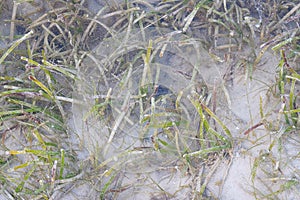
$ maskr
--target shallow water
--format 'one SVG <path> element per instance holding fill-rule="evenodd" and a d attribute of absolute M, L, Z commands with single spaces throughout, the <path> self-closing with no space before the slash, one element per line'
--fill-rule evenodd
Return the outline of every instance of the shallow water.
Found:
<path fill-rule="evenodd" d="M 220 199 L 255 199 L 253 192 L 259 189 L 262 194 L 270 192 L 268 185 L 275 190 L 283 186 L 285 179 L 291 182 L 299 180 L 298 171 L 300 166 L 298 158 L 299 146 L 297 133 L 288 135 L 283 132 L 285 125 L 279 112 L 282 105 L 280 98 L 271 92 L 276 83 L 277 67 L 281 56 L 271 51 L 265 52 L 256 69 L 251 73 L 246 63 L 252 53 L 252 47 L 246 47 L 236 52 L 229 52 L 235 55 L 232 62 L 220 59 L 218 63 L 204 45 L 202 32 L 196 29 L 192 35 L 168 29 L 158 29 L 144 28 L 116 34 L 114 38 L 100 39 L 105 35 L 96 36 L 98 42 L 90 46 L 96 46 L 78 69 L 78 77 L 73 94 L 74 101 L 70 123 L 70 141 L 79 146 L 76 152 L 86 177 L 74 181 L 73 189 L 68 190 L 68 194 L 58 190 L 54 192 L 60 199 L 89 198 L 99 198 L 99 193 L 109 182 L 111 186 L 107 192 L 106 199 L 197 199 L 203 184 L 207 179 L 207 187 L 204 196 Z M 196 156 L 188 163 L 183 157 L 188 152 L 195 152 L 202 148 L 199 139 L 199 115 L 189 99 L 195 98 L 195 93 L 197 98 L 206 103 L 229 129 L 233 137 L 233 146 L 217 154 L 209 154 L 209 158 L 202 159 Z M 103 1 L 87 0 L 85 5 L 94 15 L 108 3 L 115 8 L 121 1 Z M 254 27 L 259 28 L 264 17 L 261 1 L 256 1 L 251 17 L 257 17 Z M 271 128 L 265 124 L 258 127 L 248 134 L 244 135 L 246 130 L 261 122 L 260 99 L 267 121 L 278 126 Z M 297 193 L 287 191 L 273 196 L 282 199 L 296 199 Z M 254 164 L 258 158 L 262 159 L 255 179 L 251 180 Z M 0 21 L 0 32 L 8 36 L 7 25 Z M 28 4 L 18 11 L 23 15 L 30 11 L 32 7 Z M 146 57 L 149 46 L 149 40 L 153 40 L 149 64 Z M 214 129 L 227 137 L 219 126 L 215 124 Z M 279 138 L 282 139 L 282 143 L 276 142 L 270 152 L 270 145 Z M 162 1 L 148 1 L 154 7 Z M 17 144 L 13 141 L 7 140 L 15 150 Z M 202 40 L 189 37 L 198 34 Z M 145 12 L 151 12 L 150 8 L 145 5 Z M 6 43 L 1 41 L 0 45 L 7 47 Z M 268 177 L 266 171 L 270 173 L 274 178 Z M 42 13 L 32 17 L 37 19 Z M 244 59 L 245 63 L 237 62 Z M 255 53 L 260 53 L 258 48 Z"/>
<path fill-rule="evenodd" d="M 201 87 L 216 84 L 220 76 L 216 65 L 198 41 L 191 39 L 177 31 L 163 30 L 163 36 L 153 29 L 146 29 L 146 36 L 144 40 L 140 30 L 133 30 L 128 39 L 124 39 L 125 32 L 115 38 L 101 43 L 94 49 L 94 56 L 97 60 L 97 64 L 93 61 L 86 59 L 80 69 L 79 74 L 80 79 L 77 83 L 78 90 L 76 94 L 78 101 L 85 102 L 83 105 L 73 104 L 73 110 L 76 129 L 79 134 L 85 148 L 89 150 L 90 154 L 97 152 L 95 156 L 100 163 L 113 158 L 107 165 L 124 172 L 126 177 L 133 176 L 127 173 L 139 173 L 153 175 L 157 173 L 176 169 L 183 164 L 180 158 L 186 149 L 190 152 L 198 149 L 196 134 L 199 125 L 197 114 L 194 107 L 188 99 L 195 92 L 201 93 Z M 113 121 L 107 123 L 98 116 L 89 113 L 93 106 L 95 101 L 94 97 L 104 97 L 111 88 L 111 100 L 107 115 L 112 115 Z M 139 56 L 147 50 L 150 38 L 153 42 L 151 60 L 148 70 Z M 137 98 L 141 93 L 141 88 L 147 90 L 145 98 Z M 163 129 L 162 123 L 170 123 Z M 155 93 L 159 93 L 160 98 L 155 98 Z M 143 112 L 139 109 L 143 105 Z M 119 60 L 124 61 L 120 65 Z M 106 101 L 100 98 L 100 102 Z M 104 70 L 107 74 L 103 75 Z M 141 105 L 140 100 L 144 101 Z M 173 123 L 177 124 L 174 128 Z"/>
<path fill-rule="evenodd" d="M 93 154 L 97 151 L 96 160 L 101 163 L 109 160 L 108 166 L 121 171 L 128 177 L 136 177 L 136 173 L 148 174 L 150 176 L 164 170 L 181 166 L 179 157 L 183 154 L 184 148 L 189 148 L 189 151 L 195 151 L 200 147 L 196 145 L 197 141 L 196 135 L 199 124 L 196 112 L 187 97 L 197 90 L 201 84 L 206 86 L 211 94 L 213 88 L 217 88 L 218 94 L 216 111 L 232 130 L 234 137 L 238 137 L 242 130 L 249 126 L 259 114 L 259 96 L 266 94 L 269 85 L 274 83 L 275 70 L 272 66 L 278 62 L 268 53 L 264 59 L 266 61 L 265 68 L 261 67 L 259 72 L 252 74 L 259 81 L 250 81 L 237 73 L 232 78 L 232 83 L 227 85 L 220 76 L 226 69 L 226 64 L 219 64 L 213 61 L 206 50 L 202 47 L 200 42 L 189 38 L 178 32 L 163 30 L 171 36 L 160 36 L 157 32 L 150 29 L 146 38 L 144 40 L 139 30 L 134 30 L 134 38 L 124 39 L 125 33 L 113 39 L 101 43 L 94 51 L 94 55 L 97 60 L 97 64 L 89 59 L 85 60 L 79 74 L 80 79 L 77 84 L 81 98 L 77 100 L 85 102 L 86 107 L 81 115 L 76 114 L 75 122 L 77 130 L 85 147 Z M 181 114 L 180 122 L 190 122 L 189 124 L 183 123 L 179 127 L 181 143 L 180 147 L 183 152 L 177 152 L 175 141 L 166 134 L 163 128 L 155 128 L 155 122 L 151 122 L 149 127 L 145 128 L 144 116 L 155 115 L 155 111 L 151 110 L 149 95 L 153 93 L 153 89 L 147 88 L 148 105 L 140 117 L 138 100 L 134 96 L 141 95 L 139 87 L 143 81 L 147 84 L 156 85 L 166 88 L 174 94 L 173 99 L 183 92 L 180 100 Z M 95 101 L 92 97 L 105 97 L 111 87 L 111 100 L 109 111 L 113 118 L 112 122 L 108 124 L 95 115 L 91 115 L 82 123 L 82 118 L 88 114 Z M 150 76 L 144 74 L 145 80 L 142 79 L 145 68 L 142 60 L 134 60 L 140 54 L 140 50 L 147 51 L 149 39 L 154 40 L 152 50 L 153 54 L 148 73 Z M 224 190 L 220 195 L 224 197 L 231 195 L 233 185 L 245 184 L 245 180 L 239 178 L 232 182 L 234 175 L 230 173 L 224 185 Z M 234 162 L 233 166 L 242 166 L 241 176 L 250 176 L 249 159 L 239 158 L 234 155 Z M 158 138 L 170 144 L 166 146 L 154 142 L 155 133 L 160 135 Z M 162 57 L 159 55 L 164 44 L 168 45 Z M 73 112 L 83 107 L 78 104 L 73 104 Z M 154 151 L 152 147 L 156 145 L 160 146 L 158 151 Z M 111 75 L 102 75 L 103 71 L 108 71 Z M 164 116 L 161 120 L 173 120 Z M 240 147 L 235 149 L 235 153 L 239 152 Z M 140 196 L 139 192 L 135 192 L 136 197 Z M 118 63 L 124 58 L 122 65 Z M 150 189 L 149 194 L 156 190 Z M 194 181 L 187 176 L 188 181 Z M 263 77 L 264 83 L 259 82 Z M 166 92 L 163 96 L 171 93 Z M 159 114 L 160 109 L 156 108 Z M 239 144 L 246 148 L 244 144 Z M 229 97 L 225 96 L 228 92 Z M 219 173 L 223 172 L 221 168 Z"/>
<path fill-rule="evenodd" d="M 213 60 L 199 42 L 189 38 L 178 32 L 165 30 L 170 36 L 159 35 L 156 31 L 145 31 L 149 34 L 144 40 L 138 29 L 133 38 L 124 39 L 125 33 L 114 39 L 105 41 L 95 48 L 94 55 L 98 60 L 96 65 L 94 61 L 87 59 L 79 72 L 81 79 L 77 84 L 81 97 L 77 100 L 88 102 L 81 116 L 86 116 L 95 101 L 92 97 L 99 96 L 105 97 L 110 87 L 112 100 L 109 109 L 113 118 L 112 123 L 105 123 L 96 116 L 90 116 L 82 123 L 82 117 L 75 118 L 78 132 L 86 148 L 96 157 L 99 163 L 108 161 L 107 167 L 120 170 L 125 177 L 123 184 L 130 182 L 132 187 L 119 194 L 118 198 L 124 198 L 128 195 L 134 198 L 151 198 L 152 194 L 160 192 L 154 188 L 148 186 L 145 194 L 145 188 L 137 183 L 143 189 L 138 191 L 131 181 L 141 178 L 140 175 L 149 177 L 170 193 L 174 195 L 173 199 L 177 199 L 185 195 L 191 194 L 192 189 L 185 189 L 178 193 L 177 188 L 171 188 L 158 178 L 166 173 L 169 181 L 175 183 L 184 182 L 185 187 L 190 184 L 195 184 L 195 177 L 185 176 L 178 171 L 184 164 L 180 158 L 187 147 L 191 151 L 195 151 L 200 148 L 196 136 L 199 119 L 194 108 L 187 97 L 192 95 L 195 91 L 199 92 L 199 85 L 205 85 L 210 94 L 214 89 L 217 93 L 216 114 L 222 119 L 229 128 L 235 139 L 235 145 L 231 154 L 231 161 L 223 158 L 208 187 L 212 194 L 217 194 L 220 199 L 236 199 L 237 196 L 241 196 L 245 199 L 253 199 L 253 196 L 246 191 L 252 191 L 250 178 L 253 169 L 251 167 L 254 161 L 263 151 L 269 147 L 270 140 L 264 136 L 271 132 L 262 126 L 255 130 L 255 134 L 248 137 L 243 135 L 244 131 L 253 125 L 261 121 L 259 104 L 261 97 L 264 110 L 276 124 L 277 115 L 275 110 L 280 108 L 280 101 L 270 93 L 270 85 L 275 85 L 276 66 L 280 59 L 267 51 L 262 58 L 259 68 L 251 74 L 252 80 L 238 67 L 229 81 L 225 81 L 221 78 L 228 67 L 227 63 L 218 63 Z M 173 99 L 183 92 L 180 101 L 181 114 L 180 122 L 188 122 L 179 126 L 181 152 L 179 151 L 174 138 L 170 138 L 163 128 L 155 128 L 155 123 L 146 121 L 151 127 L 145 128 L 144 117 L 155 114 L 151 107 L 150 98 L 153 93 L 155 84 L 164 88 L 169 92 L 164 92 L 162 96 L 173 94 Z M 152 58 L 150 65 L 150 76 L 144 75 L 146 79 L 142 80 L 145 68 L 142 60 L 135 60 L 141 49 L 145 54 L 149 39 L 153 39 Z M 141 95 L 139 85 L 143 82 L 152 85 L 150 90 L 147 85 L 148 106 L 143 113 L 139 113 L 139 103 L 134 97 Z M 153 141 L 154 136 L 170 144 L 167 147 Z M 158 55 L 165 43 L 167 47 L 163 56 Z M 264 188 L 260 181 L 255 181 L 256 188 Z M 160 120 L 172 121 L 172 117 L 163 116 Z M 73 112 L 83 107 L 73 104 Z M 251 141 L 259 140 L 259 144 L 254 147 Z M 100 71 L 107 71 L 114 76 L 105 75 Z M 213 183 L 224 181 L 221 187 Z M 125 57 L 122 64 L 120 64 L 120 57 Z M 249 54 L 246 49 L 242 54 Z M 106 83 L 102 78 L 107 77 Z M 174 173 L 172 179 L 170 173 Z M 153 151 L 156 147 L 158 151 Z"/>

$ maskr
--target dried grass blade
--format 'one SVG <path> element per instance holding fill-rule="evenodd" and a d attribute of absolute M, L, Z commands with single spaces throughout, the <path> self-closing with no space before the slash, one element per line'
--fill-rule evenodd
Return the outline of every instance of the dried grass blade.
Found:
<path fill-rule="evenodd" d="M 20 3 L 16 1 L 13 1 L 13 8 L 11 22 L 10 33 L 9 37 L 10 41 L 13 41 L 15 26 L 16 14 L 18 6 Z"/>
<path fill-rule="evenodd" d="M 194 8 L 192 12 L 183 20 L 186 21 L 186 22 L 183 28 L 183 32 L 186 32 L 191 23 L 199 9 L 202 7 L 200 6 L 202 6 L 209 0 L 203 0 L 199 2 L 198 3 Z"/>
<path fill-rule="evenodd" d="M 269 47 L 269 45 L 265 45 L 267 46 L 263 46 L 265 47 L 261 50 L 256 58 L 253 63 L 253 70 L 254 72 L 258 64 L 262 58 L 262 57 L 266 51 Z"/>
<path fill-rule="evenodd" d="M 81 42 L 85 42 L 84 41 L 89 34 L 90 34 L 90 30 L 91 30 L 95 22 L 102 12 L 108 8 L 105 6 L 103 8 L 99 10 L 95 16 L 94 15 L 93 19 L 89 24 L 84 32 L 82 37 L 81 38 Z"/>
<path fill-rule="evenodd" d="M 271 28 L 270 27 L 270 32 L 274 31 L 275 29 L 287 19 L 295 12 L 298 10 L 299 10 L 300 6 L 300 3 L 298 4 L 294 7 L 283 17 L 281 19 L 276 25 Z"/>
<path fill-rule="evenodd" d="M 127 108 L 130 97 L 130 93 L 128 92 L 125 98 L 121 109 L 122 111 L 116 120 L 111 132 L 109 138 L 105 147 L 103 151 L 104 156 L 106 155 L 109 147 L 116 133 L 118 128 L 122 122 L 122 121 L 124 118 L 127 112 Z"/>

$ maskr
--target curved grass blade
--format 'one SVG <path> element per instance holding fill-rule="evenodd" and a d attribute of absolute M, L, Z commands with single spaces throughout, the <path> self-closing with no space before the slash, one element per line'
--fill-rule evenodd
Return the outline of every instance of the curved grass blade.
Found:
<path fill-rule="evenodd" d="M 201 107 L 217 122 L 222 128 L 226 134 L 229 138 L 232 138 L 231 132 L 230 131 L 222 121 L 210 110 L 207 106 L 202 103 L 201 102 Z"/>
<path fill-rule="evenodd" d="M 26 34 L 22 37 L 13 43 L 11 47 L 4 53 L 0 59 L 0 64 L 2 64 L 2 63 L 9 54 L 22 42 L 30 37 L 34 32 L 32 29 L 31 31 Z"/>
<path fill-rule="evenodd" d="M 52 92 L 41 82 L 34 77 L 35 76 L 30 75 L 28 78 L 31 80 L 37 85 L 45 92 L 48 94 L 51 99 L 54 99 L 54 96 Z"/>

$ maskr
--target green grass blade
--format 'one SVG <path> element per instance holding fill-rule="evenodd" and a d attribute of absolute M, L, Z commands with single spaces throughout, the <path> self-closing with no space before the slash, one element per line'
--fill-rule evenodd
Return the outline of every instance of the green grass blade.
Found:
<path fill-rule="evenodd" d="M 13 168 L 14 170 L 15 171 L 19 169 L 25 168 L 33 163 L 33 161 L 28 161 L 30 162 L 26 162 L 22 164 L 18 165 Z"/>
<path fill-rule="evenodd" d="M 22 114 L 27 113 L 37 112 L 38 110 L 30 108 L 28 109 L 22 109 L 7 111 L 0 112 L 0 117 L 3 118 L 1 117 L 5 118 L 5 117 L 9 118 L 13 118 L 14 116 Z"/>
<path fill-rule="evenodd" d="M 202 108 L 218 123 L 222 128 L 225 131 L 226 135 L 230 138 L 232 138 L 231 132 L 230 131 L 220 119 L 210 110 L 207 106 L 202 103 L 201 104 Z"/>
<path fill-rule="evenodd" d="M 26 34 L 22 37 L 13 43 L 11 47 L 4 53 L 0 59 L 0 64 L 2 64 L 2 63 L 9 54 L 22 42 L 30 37 L 34 32 L 32 29 L 31 31 Z"/>
<path fill-rule="evenodd" d="M 44 141 L 42 137 L 37 129 L 34 129 L 32 132 L 33 134 L 40 143 L 44 151 L 45 149 L 46 151 L 46 146 Z"/>
<path fill-rule="evenodd" d="M 65 163 L 65 150 L 63 149 L 61 149 L 61 162 L 60 166 L 59 179 L 62 179 L 63 178 L 63 174 Z"/>
<path fill-rule="evenodd" d="M 253 182 L 256 176 L 258 167 L 259 167 L 260 161 L 260 157 L 256 158 L 255 158 L 252 169 L 251 170 L 251 181 Z"/>
<path fill-rule="evenodd" d="M 227 145 L 219 145 L 221 146 L 216 146 L 209 148 L 208 148 L 201 150 L 189 153 L 183 155 L 184 158 L 187 157 L 197 156 L 200 157 L 207 155 L 209 153 L 216 152 L 220 151 L 224 149 L 227 149 L 231 146 Z"/>
<path fill-rule="evenodd" d="M 54 95 L 53 94 L 44 84 L 34 77 L 35 76 L 30 75 L 28 78 L 41 88 L 41 89 L 49 95 L 51 99 L 54 99 Z"/>
<path fill-rule="evenodd" d="M 29 171 L 28 172 L 24 177 L 24 180 L 16 187 L 15 192 L 17 192 L 17 193 L 22 191 L 24 187 L 25 182 L 26 182 L 35 170 L 36 166 L 37 165 L 33 165 L 32 169 Z"/>
<path fill-rule="evenodd" d="M 262 97 L 260 96 L 259 106 L 259 110 L 261 119 L 264 119 L 263 104 Z"/>
<path fill-rule="evenodd" d="M 116 173 L 112 175 L 108 181 L 104 186 L 100 192 L 100 199 L 103 200 L 105 199 L 105 194 L 109 187 L 112 183 L 117 173 Z"/>
<path fill-rule="evenodd" d="M 30 95 L 28 94 L 37 95 L 33 92 L 37 92 L 37 90 L 36 89 L 28 88 L 20 88 L 16 89 L 13 89 L 4 91 L 0 93 L 0 97 L 11 95 L 18 94 L 26 94 Z"/>

